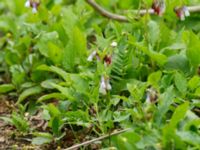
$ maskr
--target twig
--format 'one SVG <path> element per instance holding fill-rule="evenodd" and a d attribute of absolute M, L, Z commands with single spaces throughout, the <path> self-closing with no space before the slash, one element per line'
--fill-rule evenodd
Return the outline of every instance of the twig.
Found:
<path fill-rule="evenodd" d="M 103 16 L 110 19 L 116 20 L 122 22 L 128 22 L 128 20 L 126 16 L 124 16 L 112 13 L 106 10 L 95 2 L 95 0 L 86 0 L 86 2 L 90 5 Z"/>
<path fill-rule="evenodd" d="M 102 7 L 98 4 L 97 4 L 95 0 L 86 0 L 87 3 L 91 6 L 98 12 L 103 16 L 109 19 L 115 20 L 121 22 L 129 22 L 129 21 L 126 16 L 118 14 L 113 13 L 108 11 Z M 145 9 L 141 10 L 129 10 L 125 12 L 130 12 L 134 14 L 136 14 L 143 15 L 148 14 L 152 15 L 155 14 L 154 10 L 152 9 Z M 200 5 L 196 6 L 187 6 L 188 9 L 190 13 L 195 13 L 200 12 Z M 137 19 L 136 17 L 135 19 Z"/>
<path fill-rule="evenodd" d="M 106 135 L 102 136 L 98 138 L 88 141 L 75 145 L 66 149 L 61 149 L 64 150 L 74 150 L 83 146 L 86 146 L 97 141 L 100 141 L 107 138 L 111 136 L 117 135 L 128 131 L 132 129 L 130 128 L 128 128 L 123 130 L 117 131 L 116 132 Z"/>

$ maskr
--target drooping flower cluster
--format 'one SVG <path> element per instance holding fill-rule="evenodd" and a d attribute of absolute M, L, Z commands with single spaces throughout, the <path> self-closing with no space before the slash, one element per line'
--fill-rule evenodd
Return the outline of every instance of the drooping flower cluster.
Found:
<path fill-rule="evenodd" d="M 165 1 L 163 0 L 154 0 L 152 6 L 152 8 L 157 15 L 162 16 L 164 13 L 166 8 Z"/>
<path fill-rule="evenodd" d="M 157 92 L 153 87 L 149 86 L 146 91 L 146 103 L 148 104 L 152 103 L 156 103 L 158 98 L 158 93 Z"/>
<path fill-rule="evenodd" d="M 40 5 L 40 0 L 27 0 L 25 3 L 25 7 L 30 8 L 31 7 L 32 8 L 32 12 L 35 13 L 37 13 L 39 5 Z"/>
<path fill-rule="evenodd" d="M 110 84 L 109 77 L 102 76 L 101 79 L 99 90 L 99 94 L 100 93 L 104 95 L 106 95 L 108 91 L 112 89 L 111 85 Z"/>
<path fill-rule="evenodd" d="M 104 64 L 105 66 L 109 66 L 112 62 L 112 56 L 110 55 L 105 55 L 104 60 L 103 58 Z"/>
<path fill-rule="evenodd" d="M 185 6 L 181 7 L 176 7 L 174 10 L 178 18 L 182 21 L 184 21 L 186 17 L 190 16 L 190 13 L 187 7 Z"/>

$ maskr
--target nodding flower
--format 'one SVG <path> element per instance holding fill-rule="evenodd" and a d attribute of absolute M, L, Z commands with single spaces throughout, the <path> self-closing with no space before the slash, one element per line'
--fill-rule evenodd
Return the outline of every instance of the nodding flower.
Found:
<path fill-rule="evenodd" d="M 150 86 L 149 86 L 146 91 L 146 103 L 150 104 L 151 103 L 156 103 L 158 98 L 158 94 L 156 90 Z"/>
<path fill-rule="evenodd" d="M 32 11 L 33 13 L 37 13 L 39 5 L 40 5 L 40 0 L 27 0 L 25 3 L 25 7 L 29 8 L 30 6 L 32 9 Z"/>
<path fill-rule="evenodd" d="M 178 7 L 174 8 L 174 10 L 178 18 L 182 21 L 184 21 L 186 17 L 190 16 L 190 13 L 187 7 L 185 6 L 181 7 Z"/>
<path fill-rule="evenodd" d="M 25 7 L 30 8 L 28 7 L 32 7 L 31 6 L 30 0 L 27 0 L 25 3 Z"/>
<path fill-rule="evenodd" d="M 101 60 L 100 59 L 99 55 L 97 51 L 94 51 L 88 56 L 87 61 L 91 62 L 91 60 L 92 62 L 95 57 L 97 60 Z"/>
<path fill-rule="evenodd" d="M 110 55 L 106 55 L 103 60 L 105 65 L 107 65 L 107 66 L 111 64 L 112 62 L 112 56 Z"/>
<path fill-rule="evenodd" d="M 152 8 L 157 15 L 162 16 L 164 13 L 166 9 L 165 1 L 163 0 L 154 0 L 152 6 Z"/>
<path fill-rule="evenodd" d="M 101 76 L 100 86 L 99 89 L 99 93 L 104 94 L 102 95 L 106 95 L 108 91 L 112 89 L 111 85 L 110 84 L 109 78 L 104 76 Z"/>

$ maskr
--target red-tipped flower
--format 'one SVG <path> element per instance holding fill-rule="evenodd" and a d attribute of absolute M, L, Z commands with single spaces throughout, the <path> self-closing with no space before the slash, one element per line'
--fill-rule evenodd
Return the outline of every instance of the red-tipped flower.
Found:
<path fill-rule="evenodd" d="M 31 7 L 32 8 L 32 12 L 35 13 L 37 13 L 38 8 L 40 4 L 40 0 L 27 0 L 25 3 L 25 7 L 29 7 L 27 8 Z"/>
<path fill-rule="evenodd" d="M 157 15 L 162 16 L 164 13 L 166 8 L 164 0 L 154 0 L 152 6 L 152 8 Z"/>
<path fill-rule="evenodd" d="M 174 10 L 178 18 L 182 21 L 184 21 L 186 17 L 190 16 L 190 13 L 187 7 L 185 6 L 181 7 L 176 7 Z"/>
<path fill-rule="evenodd" d="M 103 60 L 105 61 L 103 62 L 107 65 L 110 65 L 112 62 L 112 56 L 106 55 Z"/>

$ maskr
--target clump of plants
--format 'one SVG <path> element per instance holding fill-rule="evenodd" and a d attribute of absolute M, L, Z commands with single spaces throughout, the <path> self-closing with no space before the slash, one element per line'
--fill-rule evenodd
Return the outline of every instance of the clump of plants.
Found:
<path fill-rule="evenodd" d="M 0 94 L 5 95 L 14 101 L 16 109 L 11 114 L 1 116 L 0 119 L 13 126 L 20 135 L 27 137 L 33 145 L 42 145 L 50 143 L 66 148 L 75 145 L 79 148 L 92 149 L 110 148 L 119 149 L 199 149 L 200 141 L 200 112 L 200 67 L 200 36 L 199 21 L 200 13 L 190 13 L 190 5 L 198 5 L 198 1 L 177 1 L 173 0 L 159 1 L 144 1 L 120 0 L 112 1 L 96 1 L 108 10 L 121 13 L 125 9 L 150 9 L 154 13 L 137 14 L 129 12 L 120 19 L 113 20 L 112 16 L 108 19 L 100 16 L 97 11 L 91 7 L 91 0 L 64 1 L 60 0 L 31 0 L 23 1 L 15 0 L 11 1 L 1 0 L 0 6 Z"/>

